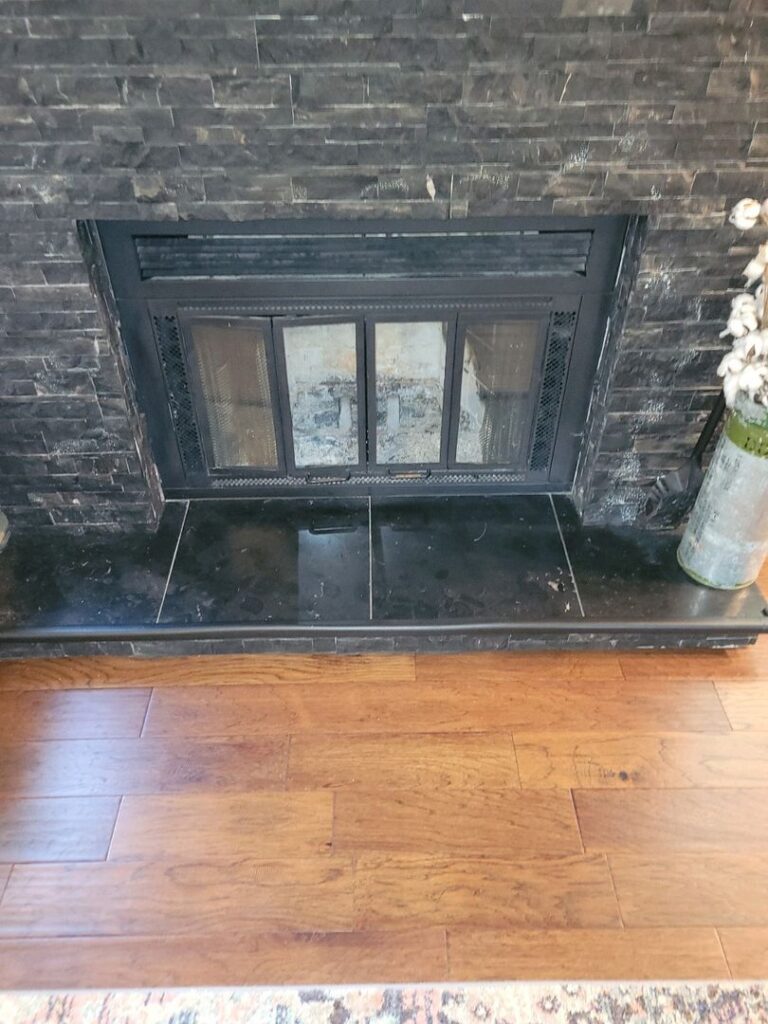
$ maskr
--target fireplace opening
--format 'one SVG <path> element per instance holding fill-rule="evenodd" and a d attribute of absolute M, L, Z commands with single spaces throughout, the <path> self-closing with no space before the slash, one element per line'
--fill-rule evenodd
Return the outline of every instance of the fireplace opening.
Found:
<path fill-rule="evenodd" d="M 260 494 L 436 490 L 565 491 L 571 487 L 620 265 L 627 218 L 615 217 L 487 219 L 455 222 L 192 224 L 100 223 L 95 227 L 115 299 L 120 329 L 165 491 L 170 498 L 217 493 Z"/>

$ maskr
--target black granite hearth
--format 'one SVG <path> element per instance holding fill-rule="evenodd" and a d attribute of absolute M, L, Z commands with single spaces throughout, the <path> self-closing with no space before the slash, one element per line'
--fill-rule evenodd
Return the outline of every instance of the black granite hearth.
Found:
<path fill-rule="evenodd" d="M 149 654 L 224 651 L 318 651 L 503 649 L 520 647 L 725 646 L 747 643 L 768 626 L 757 586 L 736 592 L 716 592 L 690 582 L 675 564 L 675 536 L 635 529 L 582 527 L 566 498 L 530 495 L 505 497 L 356 500 L 223 499 L 168 503 L 158 532 L 14 535 L 0 559 L 0 656 L 98 652 Z"/>

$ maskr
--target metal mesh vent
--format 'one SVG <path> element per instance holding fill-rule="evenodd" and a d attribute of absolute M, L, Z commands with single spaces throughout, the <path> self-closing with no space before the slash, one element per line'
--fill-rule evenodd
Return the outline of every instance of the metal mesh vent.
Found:
<path fill-rule="evenodd" d="M 498 472 L 494 473 L 451 473 L 449 477 L 435 476 L 426 477 L 418 480 L 419 487 L 465 485 L 482 483 L 493 484 L 507 484 L 524 482 L 526 478 L 526 473 Z M 250 476 L 214 477 L 212 484 L 214 489 L 246 487 L 250 488 L 269 487 L 291 487 L 295 488 L 307 486 L 307 481 L 302 477 L 261 478 Z M 355 487 L 379 484 L 390 486 L 414 484 L 413 480 L 387 476 L 359 475 L 343 481 L 334 481 L 334 487 Z"/>
<path fill-rule="evenodd" d="M 174 315 L 154 315 L 153 322 L 155 336 L 163 371 L 171 414 L 179 447 L 186 472 L 202 471 L 204 467 L 204 459 L 199 435 L 193 410 L 193 406 L 182 348 L 178 322 Z"/>
<path fill-rule="evenodd" d="M 530 471 L 548 471 L 559 419 L 559 412 L 564 390 L 570 354 L 577 318 L 577 311 L 556 311 L 551 314 L 547 351 L 529 464 Z"/>

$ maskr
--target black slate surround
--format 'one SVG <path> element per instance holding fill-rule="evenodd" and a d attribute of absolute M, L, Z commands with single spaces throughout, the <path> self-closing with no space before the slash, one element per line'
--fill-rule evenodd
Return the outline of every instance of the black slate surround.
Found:
<path fill-rule="evenodd" d="M 156 521 L 163 505 L 115 330 L 91 289 L 76 222 L 91 219 L 437 218 L 604 213 L 647 216 L 647 237 L 636 236 L 629 256 L 638 271 L 624 318 L 615 318 L 602 361 L 575 490 L 576 504 L 590 522 L 632 522 L 642 501 L 640 487 L 688 450 L 714 399 L 726 297 L 754 244 L 724 223 L 733 200 L 768 192 L 768 90 L 766 10 L 759 0 L 392 0 L 165 0 L 163 6 L 140 0 L 5 0 L 0 16 L 0 501 L 15 527 L 124 527 Z"/>
<path fill-rule="evenodd" d="M 220 0 L 5 0 L 0 11 L 0 502 L 15 532 L 0 562 L 0 655 L 254 651 L 449 650 L 600 646 L 724 646 L 747 643 L 768 625 L 757 589 L 722 595 L 688 583 L 673 562 L 674 535 L 636 529 L 644 486 L 689 451 L 715 399 L 727 299 L 757 241 L 726 225 L 727 211 L 738 198 L 768 194 L 768 12 L 758 0 Z M 623 269 L 597 371 L 572 497 L 484 496 L 473 511 L 462 499 L 347 499 L 332 506 L 225 502 L 165 503 L 92 222 L 426 221 L 462 224 L 468 217 L 589 217 L 606 214 L 630 218 Z M 327 539 L 300 556 L 301 535 Z"/>

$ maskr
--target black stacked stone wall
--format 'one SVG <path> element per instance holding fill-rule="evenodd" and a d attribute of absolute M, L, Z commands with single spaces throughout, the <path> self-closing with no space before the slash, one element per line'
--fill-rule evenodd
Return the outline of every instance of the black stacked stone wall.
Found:
<path fill-rule="evenodd" d="M 727 209 L 740 196 L 768 194 L 768 16 L 760 0 L 6 0 L 0 8 L 0 502 L 17 526 L 115 525 L 152 519 L 159 494 L 128 377 L 90 282 L 75 222 L 95 218 L 435 217 L 616 212 L 647 215 L 647 233 L 622 326 L 610 333 L 576 492 L 589 519 L 631 521 L 639 506 L 641 485 L 677 462 L 693 442 L 714 398 L 727 294 L 754 245 L 725 224 Z"/>

